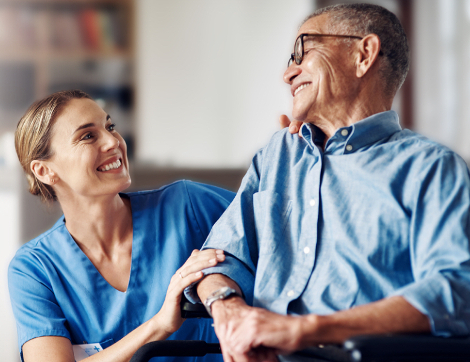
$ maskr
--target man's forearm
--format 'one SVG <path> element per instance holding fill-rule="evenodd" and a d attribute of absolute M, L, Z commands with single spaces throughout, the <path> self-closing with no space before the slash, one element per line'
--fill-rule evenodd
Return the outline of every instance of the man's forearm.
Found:
<path fill-rule="evenodd" d="M 327 316 L 307 315 L 303 317 L 311 323 L 302 324 L 305 328 L 302 334 L 303 336 L 301 346 L 315 345 L 319 343 L 340 343 L 352 336 L 364 334 L 409 333 L 429 333 L 431 329 L 428 317 L 420 312 L 410 304 L 402 296 L 395 296 L 347 310 L 337 312 Z"/>
<path fill-rule="evenodd" d="M 226 286 L 230 287 L 236 290 L 239 295 L 242 295 L 241 289 L 239 288 L 238 284 L 231 279 L 224 275 L 220 274 L 212 274 L 205 277 L 197 286 L 197 293 L 200 299 L 204 302 L 210 294 L 219 289 Z"/>

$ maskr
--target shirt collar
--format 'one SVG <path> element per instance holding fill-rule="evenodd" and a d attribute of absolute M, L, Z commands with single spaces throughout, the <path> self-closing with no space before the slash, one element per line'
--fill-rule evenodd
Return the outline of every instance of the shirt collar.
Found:
<path fill-rule="evenodd" d="M 325 149 L 325 153 L 336 154 L 342 154 L 353 153 L 367 146 L 388 138 L 393 134 L 401 130 L 397 113 L 394 111 L 387 111 L 373 115 L 346 127 L 339 128 L 331 138 L 327 142 Z M 304 124 L 301 129 L 301 133 L 304 139 L 313 147 L 312 140 L 314 144 L 321 148 L 323 147 L 323 143 L 326 135 L 316 126 L 312 124 Z"/>

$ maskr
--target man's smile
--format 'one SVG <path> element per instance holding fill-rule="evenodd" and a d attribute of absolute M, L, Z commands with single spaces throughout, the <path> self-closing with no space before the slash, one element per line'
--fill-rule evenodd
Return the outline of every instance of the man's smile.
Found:
<path fill-rule="evenodd" d="M 294 90 L 293 94 L 294 98 L 296 94 L 308 86 L 312 84 L 310 82 L 308 83 L 304 83 L 299 86 Z"/>

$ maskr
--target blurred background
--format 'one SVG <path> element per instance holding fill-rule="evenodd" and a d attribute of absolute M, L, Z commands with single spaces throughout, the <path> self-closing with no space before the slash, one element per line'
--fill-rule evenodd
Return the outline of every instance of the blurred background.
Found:
<path fill-rule="evenodd" d="M 282 78 L 300 22 L 317 7 L 353 1 L 313 0 L 73 0 L 0 0 L 0 228 L 1 232 L 0 257 L 0 360 L 19 362 L 15 325 L 9 302 L 6 275 L 8 263 L 20 245 L 48 229 L 61 214 L 57 205 L 45 206 L 27 192 L 26 184 L 14 150 L 13 134 L 18 120 L 32 102 L 58 90 L 79 88 L 93 96 L 112 117 L 128 144 L 134 190 L 157 187 L 181 178 L 210 183 L 236 190 L 252 156 L 279 129 L 278 118 L 283 113 L 291 115 L 291 95 Z M 402 126 L 415 130 L 454 149 L 466 160 L 470 160 L 470 104 L 470 36 L 470 0 L 380 0 L 368 2 L 380 4 L 399 16 L 408 34 L 412 52 L 412 69 L 393 106 L 400 116 Z"/>

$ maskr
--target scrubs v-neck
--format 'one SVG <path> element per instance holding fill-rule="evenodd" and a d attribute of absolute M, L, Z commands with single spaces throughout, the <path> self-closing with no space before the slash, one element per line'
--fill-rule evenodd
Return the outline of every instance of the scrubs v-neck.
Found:
<path fill-rule="evenodd" d="M 123 292 L 117 290 L 108 283 L 77 245 L 66 228 L 64 217 L 60 218 L 52 228 L 20 248 L 9 266 L 9 288 L 14 313 L 17 323 L 19 349 L 30 339 L 42 336 L 62 336 L 71 340 L 72 344 L 83 344 L 100 343 L 103 348 L 109 347 L 156 314 L 162 306 L 170 280 L 178 268 L 186 261 L 193 249 L 200 249 L 211 228 L 233 199 L 234 193 L 216 187 L 187 181 L 179 181 L 158 190 L 129 193 L 120 196 L 130 198 L 133 218 L 133 239 L 131 272 L 127 290 Z M 210 320 L 196 319 L 185 321 L 180 329 L 168 339 L 217 341 Z M 221 360 L 221 356 L 211 355 L 203 360 Z M 178 361 L 191 361 L 199 358 L 187 357 Z"/>

